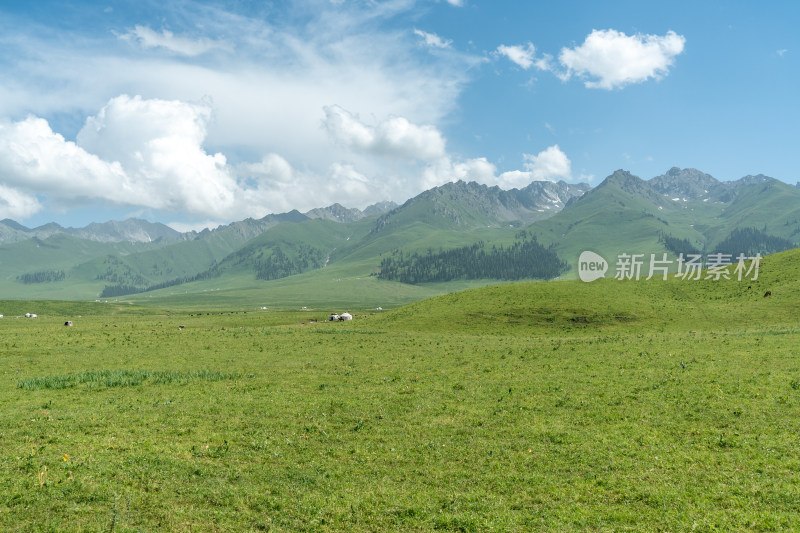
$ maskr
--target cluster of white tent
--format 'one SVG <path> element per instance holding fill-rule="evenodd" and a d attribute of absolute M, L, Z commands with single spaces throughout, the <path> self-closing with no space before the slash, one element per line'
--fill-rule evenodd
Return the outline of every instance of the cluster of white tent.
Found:
<path fill-rule="evenodd" d="M 329 321 L 345 321 L 352 320 L 353 316 L 346 312 L 345 313 L 339 314 L 331 314 L 328 320 Z"/>

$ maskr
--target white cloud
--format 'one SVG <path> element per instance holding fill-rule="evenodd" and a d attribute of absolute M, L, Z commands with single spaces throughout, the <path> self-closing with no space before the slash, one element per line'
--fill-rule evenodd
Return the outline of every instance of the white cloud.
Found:
<path fill-rule="evenodd" d="M 232 52 L 232 47 L 227 43 L 206 38 L 194 39 L 183 36 L 177 36 L 171 31 L 164 29 L 159 33 L 146 26 L 136 25 L 132 30 L 119 36 L 120 39 L 128 41 L 137 41 L 144 49 L 161 48 L 180 55 L 191 56 L 197 56 L 215 49 L 219 49 Z"/>
<path fill-rule="evenodd" d="M 535 54 L 535 48 L 531 42 L 524 46 L 518 45 L 510 46 L 502 45 L 498 46 L 497 51 L 500 54 L 505 56 L 514 63 L 526 70 L 533 66 Z"/>
<path fill-rule="evenodd" d="M 213 220 L 204 220 L 206 221 L 201 221 L 189 223 L 181 222 L 170 222 L 165 224 L 178 232 L 184 233 L 193 231 L 200 232 L 206 229 L 214 229 L 226 223 Z"/>
<path fill-rule="evenodd" d="M 365 176 L 357 171 L 351 164 L 337 163 L 332 164 L 329 170 L 329 178 L 327 181 L 328 192 L 331 197 L 344 195 L 347 198 L 357 198 L 362 199 L 369 198 L 371 191 L 371 185 L 369 179 Z"/>
<path fill-rule="evenodd" d="M 423 171 L 423 185 L 428 188 L 459 180 L 468 181 L 474 181 L 491 186 L 496 185 L 504 189 L 522 188 L 528 185 L 533 181 L 554 181 L 558 179 L 572 180 L 571 163 L 568 157 L 557 145 L 553 145 L 535 155 L 529 154 L 523 154 L 523 170 L 509 170 L 498 175 L 496 166 L 483 157 L 460 160 L 448 155 L 430 163 Z M 592 179 L 594 177 L 581 174 L 580 180 Z"/>
<path fill-rule="evenodd" d="M 258 163 L 242 163 L 236 167 L 235 172 L 241 183 L 247 183 L 246 194 L 240 198 L 242 211 L 251 212 L 258 208 L 265 214 L 272 212 L 284 212 L 294 209 L 303 209 L 316 199 L 319 189 L 319 183 L 296 171 L 286 159 L 277 154 L 272 153 L 264 156 Z M 303 194 L 297 194 L 299 190 L 305 193 L 306 199 L 302 198 Z"/>
<path fill-rule="evenodd" d="M 545 180 L 554 181 L 557 179 L 571 180 L 571 162 L 564 152 L 560 149 L 558 145 L 553 145 L 540 152 L 536 155 L 528 154 L 524 154 L 525 163 L 524 166 L 529 173 L 532 179 L 538 181 Z"/>
<path fill-rule="evenodd" d="M 125 175 L 119 163 L 105 161 L 87 152 L 73 142 L 66 141 L 62 135 L 53 132 L 46 120 L 35 117 L 30 117 L 18 122 L 0 123 L 0 171 L 4 184 L 22 190 L 47 194 L 54 197 L 77 198 L 111 194 L 125 187 Z"/>
<path fill-rule="evenodd" d="M 367 3 L 315 1 L 313 6 L 288 3 L 280 21 L 190 1 L 178 11 L 166 5 L 158 21 L 125 28 L 122 36 L 98 30 L 54 37 L 55 32 L 34 32 L 22 25 L 2 25 L 0 48 L 26 52 L 6 54 L 0 91 L 0 184 L 39 200 L 43 209 L 74 206 L 103 207 L 135 206 L 175 221 L 226 221 L 278 211 L 318 207 L 336 201 L 356 208 L 384 199 L 403 200 L 422 191 L 424 166 L 446 155 L 445 140 L 438 126 L 456 108 L 460 91 L 482 58 L 450 49 L 444 54 L 428 54 L 418 46 L 425 37 L 396 25 L 394 17 L 414 11 L 414 0 Z M 9 139 L 27 150 L 28 163 L 9 147 Z M 148 95 L 144 98 L 118 97 L 125 94 Z"/>
<path fill-rule="evenodd" d="M 778 51 L 777 49 L 777 54 L 781 57 L 783 57 L 788 51 L 788 49 L 779 49 Z"/>
<path fill-rule="evenodd" d="M 255 162 L 230 165 L 222 153 L 208 153 L 204 147 L 213 112 L 210 103 L 189 103 L 176 100 L 147 99 L 123 95 L 113 98 L 85 122 L 74 143 L 54 132 L 46 120 L 34 116 L 18 122 L 0 122 L 0 212 L 22 219 L 43 209 L 36 196 L 44 196 L 46 207 L 96 203 L 129 206 L 167 213 L 179 213 L 203 222 L 173 221 L 173 227 L 197 227 L 215 221 L 227 221 L 296 209 L 305 210 L 336 202 L 357 207 L 388 198 L 397 200 L 452 179 L 489 179 L 495 168 L 483 158 L 452 163 L 445 150 L 445 140 L 435 127 L 415 125 L 403 117 L 393 117 L 369 126 L 341 107 L 333 106 L 318 112 L 333 138 L 353 150 L 355 161 L 334 161 L 320 171 L 305 165 L 298 169 L 280 154 L 269 152 Z M 423 171 L 427 165 L 439 169 L 439 175 Z M 373 173 L 365 174 L 359 167 L 373 168 Z"/>
<path fill-rule="evenodd" d="M 43 208 L 36 197 L 6 186 L 0 185 L 0 219 L 10 218 L 16 220 L 24 219 L 38 212 Z"/>
<path fill-rule="evenodd" d="M 504 189 L 518 188 L 522 188 L 534 181 L 531 172 L 527 171 L 513 170 L 511 171 L 507 171 L 498 176 L 497 180 L 497 185 Z"/>
<path fill-rule="evenodd" d="M 430 125 L 417 126 L 403 117 L 391 117 L 373 126 L 365 124 L 358 116 L 337 105 L 324 107 L 325 115 L 324 127 L 332 138 L 338 142 L 355 150 L 381 156 L 387 156 L 428 161 L 445 156 L 445 141 L 438 129 Z"/>
<path fill-rule="evenodd" d="M 462 0 L 446 0 L 448 4 L 449 4 L 456 7 L 463 7 L 464 3 L 464 1 Z"/>
<path fill-rule="evenodd" d="M 316 0 L 312 7 L 288 2 L 280 22 L 189 0 L 179 11 L 166 5 L 157 18 L 123 28 L 124 35 L 110 34 L 105 28 L 55 37 L 55 32 L 33 32 L 21 25 L 4 25 L 0 43 L 6 50 L 24 50 L 25 54 L 8 53 L 0 83 L 0 186 L 19 194 L 12 199 L 18 216 L 44 209 L 83 207 L 130 212 L 131 207 L 183 224 L 222 222 L 292 209 L 309 209 L 336 202 L 360 208 L 383 199 L 400 201 L 451 178 L 495 180 L 493 165 L 484 159 L 448 155 L 441 125 L 458 104 L 459 93 L 484 59 L 449 48 L 444 53 L 428 54 L 419 44 L 450 43 L 433 33 L 409 31 L 396 25 L 396 16 L 412 13 L 419 4 L 413 0 L 357 3 Z M 440 174 L 425 171 L 438 165 Z M 449 0 L 454 7 L 465 3 Z"/>
<path fill-rule="evenodd" d="M 141 94 L 168 100 L 199 101 L 207 95 L 214 103 L 214 121 L 208 132 L 207 145 L 225 151 L 231 161 L 253 160 L 273 151 L 292 161 L 302 161 L 322 175 L 340 152 L 319 125 L 321 108 L 334 103 L 363 116 L 400 116 L 415 124 L 439 124 L 457 105 L 458 95 L 471 74 L 470 69 L 483 59 L 451 50 L 446 54 L 426 54 L 422 62 L 417 38 L 410 31 L 386 25 L 386 21 L 413 8 L 413 2 L 395 1 L 378 3 L 316 4 L 314 13 L 295 3 L 286 4 L 288 23 L 279 24 L 256 17 L 247 17 L 198 3 L 182 10 L 177 20 L 169 19 L 177 36 L 202 36 L 211 42 L 229 44 L 237 53 L 179 57 L 175 54 L 137 54 L 115 36 L 109 41 L 103 34 L 74 40 L 62 39 L 57 47 L 44 32 L 37 35 L 6 33 L 0 36 L 0 44 L 26 50 L 25 61 L 10 59 L 0 80 L 0 117 L 39 116 L 88 116 L 118 94 Z"/>
<path fill-rule="evenodd" d="M 243 192 L 236 182 L 222 154 L 208 155 L 202 147 L 211 110 L 204 106 L 172 101 L 131 98 L 124 95 L 113 99 L 95 116 L 89 118 L 77 137 L 78 143 L 68 141 L 53 131 L 45 119 L 30 117 L 20 122 L 0 124 L 0 170 L 5 183 L 31 194 L 43 194 L 54 203 L 75 199 L 101 200 L 120 205 L 129 205 L 208 216 L 235 217 L 241 214 L 237 201 Z"/>
<path fill-rule="evenodd" d="M 335 162 L 322 175 L 294 168 L 288 161 L 279 155 L 274 153 L 265 155 L 259 162 L 238 164 L 236 171 L 241 183 L 249 183 L 241 196 L 241 209 L 250 212 L 257 211 L 266 212 L 284 212 L 293 209 L 304 211 L 338 202 L 351 206 L 364 206 L 371 201 L 376 189 L 381 190 L 380 185 L 373 182 L 359 172 L 351 164 Z"/>
<path fill-rule="evenodd" d="M 430 163 L 423 169 L 421 186 L 426 189 L 461 180 L 466 181 L 476 181 L 480 183 L 495 184 L 496 167 L 485 158 L 476 158 L 459 161 L 454 161 L 452 156 L 448 155 Z"/>
<path fill-rule="evenodd" d="M 448 48 L 452 45 L 452 40 L 445 40 L 436 34 L 423 31 L 418 29 L 414 29 L 414 34 L 424 39 L 426 45 L 430 47 L 439 48 Z"/>
<path fill-rule="evenodd" d="M 552 62 L 552 56 L 545 54 L 537 59 L 535 46 L 529 42 L 524 45 L 514 45 L 510 46 L 504 45 L 497 46 L 496 53 L 507 58 L 525 70 L 535 67 L 540 70 L 547 71 L 552 69 L 551 60 Z"/>
<path fill-rule="evenodd" d="M 463 161 L 453 161 L 452 156 L 446 156 L 430 164 L 423 172 L 423 183 L 426 189 L 449 182 L 453 182 L 461 180 L 466 181 L 475 181 L 481 183 L 489 183 L 494 184 L 495 180 L 496 167 L 484 157 L 467 159 Z"/>
<path fill-rule="evenodd" d="M 630 84 L 643 82 L 650 78 L 659 79 L 667 74 L 674 61 L 675 57 L 683 52 L 686 39 L 672 30 L 662 36 L 637 34 L 630 36 L 618 31 L 610 30 L 594 30 L 586 38 L 583 44 L 574 48 L 562 48 L 558 61 L 567 69 L 563 76 L 564 80 L 574 75 L 588 79 L 584 83 L 587 88 L 615 89 Z"/>
<path fill-rule="evenodd" d="M 77 144 L 107 161 L 119 162 L 126 174 L 132 200 L 138 204 L 160 209 L 183 210 L 197 214 L 212 214 L 219 216 L 230 214 L 234 206 L 237 186 L 227 166 L 226 157 L 220 153 L 212 155 L 206 153 L 202 145 L 207 135 L 206 129 L 212 110 L 206 105 L 155 99 L 145 100 L 137 96 L 133 98 L 124 95 L 113 99 L 95 116 L 89 118 L 77 136 Z"/>

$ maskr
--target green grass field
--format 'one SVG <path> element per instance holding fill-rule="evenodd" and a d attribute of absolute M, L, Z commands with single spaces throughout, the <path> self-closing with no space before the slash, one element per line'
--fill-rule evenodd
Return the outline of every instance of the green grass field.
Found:
<path fill-rule="evenodd" d="M 160 308 L 124 303 L 0 302 L 0 489 L 0 531 L 621 531 L 800 530 L 800 323 L 800 250 L 765 258 L 757 282 L 604 281 L 509 284 L 440 296 L 389 311 L 350 309 L 357 317 L 350 323 L 324 323 L 330 309 L 256 311 L 257 301 L 247 305 L 169 306 L 169 298 L 159 299 Z M 38 313 L 39 319 L 15 318 L 27 312 Z"/>

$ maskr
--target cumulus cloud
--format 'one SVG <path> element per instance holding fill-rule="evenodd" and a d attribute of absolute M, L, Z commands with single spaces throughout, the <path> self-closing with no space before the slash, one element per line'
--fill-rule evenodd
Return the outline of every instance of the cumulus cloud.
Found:
<path fill-rule="evenodd" d="M 559 56 L 559 61 L 567 70 L 562 76 L 566 79 L 574 75 L 584 79 L 586 88 L 616 89 L 629 84 L 643 82 L 651 78 L 658 79 L 668 74 L 669 68 L 673 65 L 675 57 L 683 52 L 686 38 L 671 31 L 662 36 L 637 34 L 629 36 L 617 30 L 593 30 L 581 45 L 573 48 L 563 48 Z"/>
<path fill-rule="evenodd" d="M 430 163 L 424 170 L 422 184 L 425 189 L 460 180 L 467 181 L 475 181 L 480 183 L 495 184 L 496 167 L 484 157 L 467 159 L 462 161 L 456 160 L 448 155 Z"/>
<path fill-rule="evenodd" d="M 362 205 L 371 200 L 376 190 L 382 188 L 359 172 L 352 164 L 335 162 L 322 174 L 296 169 L 282 156 L 272 153 L 264 156 L 260 161 L 253 163 L 243 163 L 237 166 L 235 172 L 242 182 L 249 183 L 241 196 L 240 207 L 243 211 L 280 212 L 294 209 L 305 210 L 338 202 L 349 206 Z"/>
<path fill-rule="evenodd" d="M 63 136 L 52 131 L 47 121 L 37 117 L 29 117 L 21 121 L 0 124 L 0 171 L 4 184 L 17 188 L 62 197 L 75 198 L 111 194 L 125 185 L 125 175 L 119 163 L 105 161 L 71 142 L 65 140 Z"/>
<path fill-rule="evenodd" d="M 336 104 L 319 110 L 323 126 L 334 141 L 349 148 L 352 161 L 338 160 L 319 171 L 304 165 L 296 167 L 282 155 L 271 151 L 254 162 L 229 163 L 222 153 L 209 153 L 205 147 L 208 129 L 214 115 L 210 102 L 193 103 L 123 95 L 113 98 L 86 120 L 73 143 L 52 130 L 47 120 L 33 116 L 17 122 L 0 122 L 0 216 L 24 219 L 48 206 L 92 202 L 127 206 L 184 215 L 204 222 L 174 221 L 172 227 L 196 228 L 238 219 L 294 209 L 305 210 L 337 202 L 358 208 L 383 198 L 402 199 L 428 188 L 459 180 L 472 181 L 509 188 L 526 186 L 532 180 L 570 178 L 570 161 L 556 144 L 535 155 L 524 155 L 524 169 L 497 174 L 497 167 L 484 157 L 464 158 L 447 153 L 443 134 L 433 126 L 417 125 L 402 117 L 392 117 L 370 123 Z"/>
<path fill-rule="evenodd" d="M 357 151 L 383 156 L 387 156 L 427 161 L 445 156 L 445 141 L 438 129 L 431 125 L 417 125 L 402 117 L 391 117 L 373 126 L 365 123 L 356 115 L 337 105 L 324 107 L 325 117 L 324 126 L 330 136 L 336 141 Z"/>
<path fill-rule="evenodd" d="M 207 134 L 207 125 L 212 112 L 208 105 L 153 99 L 148 100 L 122 95 L 109 101 L 96 116 L 89 118 L 77 136 L 77 144 L 105 160 L 119 162 L 126 174 L 128 184 L 137 204 L 162 209 L 179 210 L 184 209 L 192 213 L 212 213 L 219 216 L 233 208 L 237 185 L 227 166 L 226 157 L 220 153 L 207 154 L 202 146 Z"/>
<path fill-rule="evenodd" d="M 497 177 L 497 185 L 504 189 L 518 188 L 522 188 L 534 181 L 534 180 L 530 171 L 513 170 L 504 172 Z"/>
<path fill-rule="evenodd" d="M 0 218 L 4 219 L 9 218 L 17 220 L 26 218 L 40 211 L 42 207 L 37 198 L 33 196 L 12 188 L 0 185 Z"/>
<path fill-rule="evenodd" d="M 456 7 L 463 7 L 464 3 L 464 1 L 462 0 L 446 0 L 448 4 L 449 4 Z"/>
<path fill-rule="evenodd" d="M 536 155 L 528 154 L 524 154 L 525 163 L 524 166 L 529 173 L 532 179 L 538 181 L 545 180 L 554 181 L 557 179 L 563 179 L 567 180 L 571 179 L 571 162 L 564 152 L 556 144 L 547 148 Z"/>
<path fill-rule="evenodd" d="M 531 154 L 523 154 L 523 170 L 517 170 L 507 171 L 499 175 L 496 179 L 496 184 L 505 189 L 525 187 L 533 181 L 555 181 L 559 179 L 572 180 L 571 162 L 567 156 L 557 145 L 553 145 L 535 155 Z M 588 177 L 582 174 L 579 179 L 583 181 Z"/>
<path fill-rule="evenodd" d="M 572 180 L 571 163 L 568 157 L 557 145 L 553 145 L 535 155 L 529 154 L 523 154 L 523 170 L 509 170 L 498 175 L 496 166 L 483 157 L 459 160 L 453 156 L 448 155 L 430 163 L 423 171 L 423 184 L 428 188 L 460 180 L 477 182 L 492 186 L 497 185 L 504 189 L 522 188 L 528 185 L 533 181 L 554 181 L 558 179 Z M 588 177 L 581 175 L 581 180 Z"/>
<path fill-rule="evenodd" d="M 168 30 L 164 29 L 159 33 L 147 26 L 137 25 L 127 33 L 119 35 L 120 39 L 133 42 L 138 42 L 143 49 L 160 48 L 179 55 L 190 56 L 198 56 L 215 49 L 231 51 L 232 47 L 228 43 L 205 38 L 193 39 L 189 37 L 179 36 Z"/>
<path fill-rule="evenodd" d="M 436 34 L 423 31 L 418 29 L 414 29 L 414 34 L 422 38 L 427 46 L 437 48 L 448 48 L 452 45 L 452 40 L 445 40 Z"/>
<path fill-rule="evenodd" d="M 279 153 L 269 152 L 256 161 L 231 165 L 222 153 L 209 153 L 205 147 L 208 127 L 214 118 L 210 103 L 190 103 L 177 100 L 147 99 L 123 95 L 113 98 L 86 120 L 73 143 L 51 129 L 49 122 L 36 116 L 17 122 L 0 122 L 0 213 L 23 219 L 43 209 L 36 195 L 46 198 L 45 206 L 96 202 L 187 215 L 197 220 L 227 221 L 295 209 L 303 210 L 339 202 L 351 206 L 363 206 L 383 198 L 398 198 L 398 194 L 412 194 L 451 179 L 475 179 L 482 166 L 490 165 L 485 160 L 451 163 L 441 134 L 434 126 L 419 126 L 401 117 L 391 117 L 371 125 L 337 105 L 318 110 L 333 140 L 352 149 L 356 161 L 334 161 L 321 170 L 295 166 Z M 423 175 L 422 169 L 441 160 L 439 175 Z M 360 170 L 357 162 L 382 169 L 380 173 L 369 175 Z"/>
<path fill-rule="evenodd" d="M 222 154 L 207 154 L 202 147 L 210 114 L 209 107 L 176 101 L 148 100 L 123 95 L 109 101 L 96 116 L 89 117 L 77 137 L 77 142 L 66 141 L 63 136 L 52 131 L 46 120 L 32 116 L 22 121 L 0 125 L 0 170 L 6 184 L 34 193 L 44 194 L 54 201 L 79 198 L 105 200 L 120 205 L 128 205 L 211 216 L 230 217 L 239 214 L 237 200 L 243 194 Z M 36 206 L 28 201 L 28 212 Z"/>

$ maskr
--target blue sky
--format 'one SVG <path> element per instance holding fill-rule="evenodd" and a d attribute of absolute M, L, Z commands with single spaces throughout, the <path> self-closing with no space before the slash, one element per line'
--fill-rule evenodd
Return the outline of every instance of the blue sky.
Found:
<path fill-rule="evenodd" d="M 51 221 L 73 226 L 134 216 L 167 223 L 184 230 L 294 209 L 303 211 L 336 202 L 359 209 L 380 200 L 402 201 L 430 187 L 463 178 L 506 188 L 523 186 L 535 179 L 599 182 L 620 167 L 648 180 L 674 166 L 697 168 L 725 181 L 760 172 L 793 184 L 800 179 L 798 167 L 800 8 L 796 2 L 526 2 L 467 0 L 309 0 L 294 2 L 219 1 L 0 2 L 0 215 L 34 226 Z"/>

